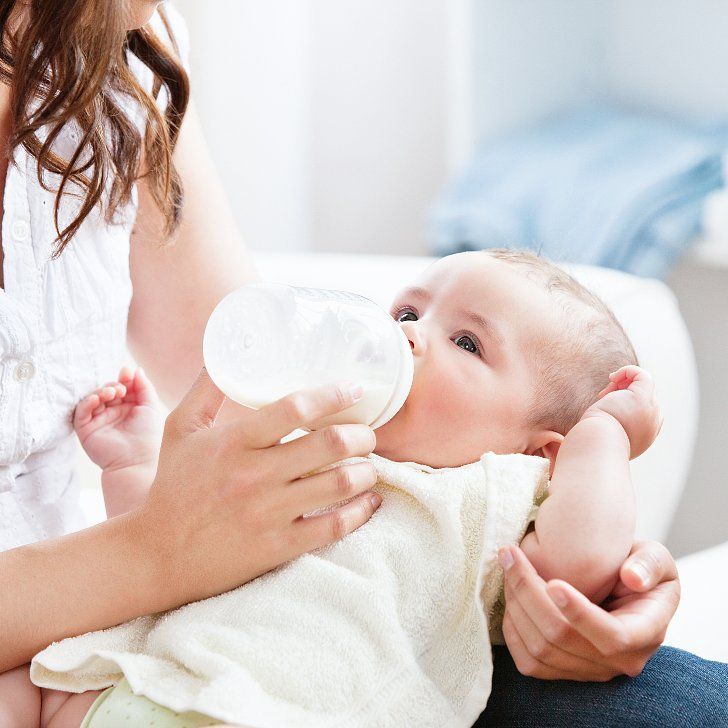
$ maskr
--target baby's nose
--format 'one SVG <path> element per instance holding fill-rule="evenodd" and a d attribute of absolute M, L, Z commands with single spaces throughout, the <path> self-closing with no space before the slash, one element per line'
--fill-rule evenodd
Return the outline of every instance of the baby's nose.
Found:
<path fill-rule="evenodd" d="M 425 349 L 425 344 L 424 337 L 416 326 L 408 326 L 403 330 L 408 340 L 413 354 L 418 355 L 423 353 Z"/>

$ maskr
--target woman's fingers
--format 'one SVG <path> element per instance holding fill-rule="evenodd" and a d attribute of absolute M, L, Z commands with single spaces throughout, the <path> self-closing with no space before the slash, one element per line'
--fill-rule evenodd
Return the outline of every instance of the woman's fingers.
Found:
<path fill-rule="evenodd" d="M 595 671 L 598 667 L 603 666 L 603 658 L 594 647 L 589 645 L 568 623 L 552 604 L 549 611 L 554 610 L 559 614 L 556 628 L 544 627 L 536 621 L 532 617 L 513 594 L 512 590 L 506 589 L 507 611 L 530 655 L 542 663 L 559 670 L 578 670 L 582 673 Z M 596 661 L 589 656 L 597 657 Z M 546 601 L 550 601 L 545 595 Z"/>
<path fill-rule="evenodd" d="M 529 644 L 543 641 L 558 645 L 562 649 L 577 656 L 589 658 L 600 656 L 598 650 L 576 631 L 556 606 L 546 592 L 546 583 L 538 574 L 533 566 L 520 548 L 514 547 L 509 549 L 513 559 L 513 565 L 506 571 L 505 589 L 507 604 L 517 603 L 515 614 L 525 614 L 540 636 L 533 636 Z M 527 628 L 525 624 L 523 629 L 519 629 L 522 635 Z"/>
<path fill-rule="evenodd" d="M 281 476 L 286 480 L 293 481 L 328 465 L 351 457 L 366 456 L 372 452 L 376 444 L 376 439 L 372 430 L 367 425 L 333 425 L 288 442 L 281 444 L 265 453 L 268 458 L 275 458 Z"/>
<path fill-rule="evenodd" d="M 554 579 L 549 582 L 546 587 L 546 592 L 572 626 L 604 655 L 608 655 L 626 651 L 630 648 L 626 631 L 619 619 L 591 602 L 583 595 L 566 582 Z"/>
<path fill-rule="evenodd" d="M 609 612 L 594 604 L 570 585 L 560 580 L 552 580 L 546 585 L 521 550 L 514 546 L 501 550 L 512 555 L 512 564 L 505 570 L 507 610 L 514 629 L 518 631 L 520 645 L 538 664 L 539 676 L 546 676 L 544 666 L 556 671 L 557 677 L 565 677 L 566 670 L 578 671 L 583 676 L 593 669 L 605 669 L 614 674 L 638 675 L 661 642 L 676 603 L 673 592 L 678 588 L 676 578 L 662 582 L 646 594 L 631 593 L 614 600 L 609 606 Z M 652 547 L 648 552 L 644 544 L 635 544 L 633 554 L 660 553 L 660 549 Z M 665 568 L 657 569 L 669 577 L 672 573 L 668 560 L 661 562 Z M 557 611 L 564 621 L 554 617 Z"/>
<path fill-rule="evenodd" d="M 345 504 L 325 513 L 308 517 L 300 517 L 294 524 L 296 531 L 297 548 L 295 555 L 325 546 L 335 542 L 352 532 L 367 522 L 381 503 L 381 496 L 376 493 L 366 493 Z"/>
<path fill-rule="evenodd" d="M 351 464 L 342 465 L 318 474 L 295 480 L 284 490 L 282 507 L 293 509 L 295 516 L 311 513 L 316 510 L 328 507 L 332 504 L 346 501 L 371 489 L 377 481 L 377 474 L 372 464 L 367 461 Z"/>
<path fill-rule="evenodd" d="M 606 612 L 590 602 L 571 586 L 558 580 L 552 580 L 547 586 L 547 592 L 555 597 L 556 602 L 563 601 L 564 606 L 560 606 L 561 611 L 570 622 L 587 640 L 591 641 L 619 673 L 633 676 L 637 676 L 662 642 L 669 619 L 660 608 L 654 608 L 652 596 L 635 595 L 636 601 L 629 602 L 612 612 Z M 663 597 L 656 593 L 654 605 L 658 605 Z"/>
<path fill-rule="evenodd" d="M 638 652 L 659 645 L 663 637 L 672 612 L 669 606 L 671 599 L 661 592 L 664 585 L 657 586 L 649 595 L 641 595 L 618 609 L 608 612 L 595 605 L 570 585 L 560 580 L 551 580 L 547 586 L 547 592 L 573 627 L 598 649 L 605 656 L 619 658 L 633 652 Z"/>
<path fill-rule="evenodd" d="M 607 667 L 588 663 L 586 671 L 583 664 L 580 670 L 572 669 L 556 668 L 543 662 L 531 654 L 522 637 L 517 626 L 506 612 L 502 627 L 505 640 L 512 658 L 516 666 L 521 674 L 535 678 L 552 680 L 559 679 L 566 679 L 580 681 L 607 681 L 619 673 Z"/>
<path fill-rule="evenodd" d="M 295 430 L 303 427 L 321 418 L 338 412 L 351 406 L 362 397 L 362 386 L 344 384 L 338 386 L 326 385 L 308 390 L 294 392 L 260 409 L 254 420 L 254 429 L 249 428 L 245 435 L 245 441 L 248 446 L 256 448 L 266 448 L 277 444 L 281 439 Z"/>
<path fill-rule="evenodd" d="M 628 557 L 620 569 L 620 579 L 628 588 L 635 592 L 646 592 L 662 582 L 675 580 L 678 584 L 678 595 L 679 593 L 679 584 L 677 568 L 673 557 L 664 545 L 656 541 L 635 541 Z"/>

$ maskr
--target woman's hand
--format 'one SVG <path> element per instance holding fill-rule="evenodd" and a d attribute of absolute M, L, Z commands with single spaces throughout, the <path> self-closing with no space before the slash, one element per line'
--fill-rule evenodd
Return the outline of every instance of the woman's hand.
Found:
<path fill-rule="evenodd" d="M 158 570 L 156 581 L 169 607 L 217 594 L 240 585 L 301 554 L 332 543 L 364 524 L 380 504 L 382 498 L 370 490 L 377 480 L 371 463 L 347 464 L 306 478 L 302 475 L 349 457 L 369 455 L 376 443 L 373 431 L 365 425 L 334 425 L 282 444 L 280 439 L 308 423 L 351 406 L 356 400 L 357 392 L 330 386 L 290 395 L 234 422 L 213 426 L 224 398 L 204 369 L 188 394 L 166 420 L 157 474 L 148 497 L 137 514 Z M 330 509 L 323 514 L 302 518 L 306 514 L 322 508 Z M 328 508 L 345 500 L 349 502 L 334 508 Z"/>
<path fill-rule="evenodd" d="M 605 681 L 622 674 L 637 676 L 663 641 L 667 627 L 677 608 L 680 595 L 680 586 L 675 562 L 666 548 L 656 541 L 637 541 L 620 569 L 620 580 L 601 607 L 592 603 L 567 583 L 557 579 L 544 582 L 519 547 L 506 547 L 498 553 L 505 571 L 506 608 L 503 624 L 503 634 L 514 662 L 522 674 L 543 679 L 564 679 L 584 681 Z"/>

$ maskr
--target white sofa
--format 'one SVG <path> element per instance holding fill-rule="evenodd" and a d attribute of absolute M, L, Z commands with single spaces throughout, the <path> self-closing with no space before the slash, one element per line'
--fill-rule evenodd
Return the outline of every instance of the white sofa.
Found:
<path fill-rule="evenodd" d="M 654 376 L 665 420 L 661 433 L 653 446 L 632 464 L 638 504 L 638 536 L 664 541 L 688 475 L 696 429 L 698 395 L 695 366 L 690 341 L 673 295 L 665 284 L 605 269 L 574 267 L 569 270 L 610 305 L 632 339 L 640 361 Z M 386 307 L 394 292 L 424 269 L 433 259 L 423 257 L 335 255 L 331 254 L 255 254 L 254 258 L 263 279 L 294 284 L 357 291 Z M 728 662 L 728 628 L 718 611 L 728 600 L 728 586 L 724 578 L 728 568 L 728 545 L 684 558 L 679 564 L 683 587 L 683 599 L 666 641 L 709 658 Z M 84 504 L 92 521 L 103 517 L 98 488 L 84 491 Z M 87 483 L 95 478 L 87 463 L 83 465 Z"/>

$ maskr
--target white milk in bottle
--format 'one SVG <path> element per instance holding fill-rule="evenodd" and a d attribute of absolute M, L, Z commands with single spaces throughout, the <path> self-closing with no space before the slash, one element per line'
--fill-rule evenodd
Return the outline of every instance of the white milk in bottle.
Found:
<path fill-rule="evenodd" d="M 386 311 L 367 298 L 349 292 L 297 287 L 270 283 L 257 283 L 244 286 L 227 295 L 216 307 L 207 323 L 203 343 L 204 362 L 210 377 L 226 396 L 243 405 L 257 409 L 297 390 L 349 381 L 363 386 L 363 397 L 351 407 L 310 424 L 308 429 L 317 429 L 331 424 L 360 423 L 376 428 L 388 422 L 404 403 L 412 384 L 413 360 L 410 344 L 399 326 Z"/>

